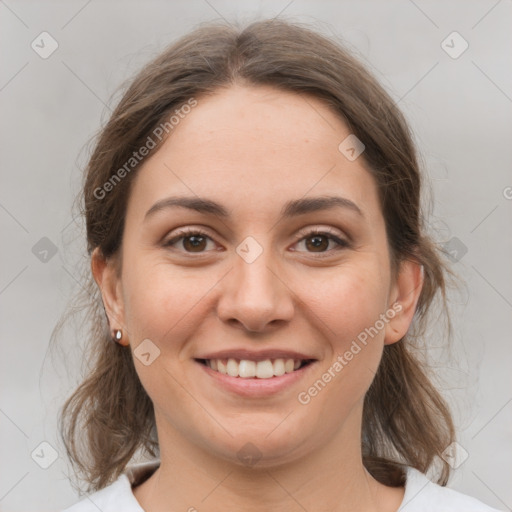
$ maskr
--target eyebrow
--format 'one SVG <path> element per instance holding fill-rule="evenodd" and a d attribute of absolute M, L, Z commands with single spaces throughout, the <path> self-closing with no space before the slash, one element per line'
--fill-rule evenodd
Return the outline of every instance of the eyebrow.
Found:
<path fill-rule="evenodd" d="M 281 218 L 285 219 L 305 214 L 339 207 L 351 210 L 360 216 L 364 218 L 364 215 L 360 208 L 352 201 L 346 198 L 335 196 L 318 196 L 320 197 L 304 198 L 290 201 L 285 204 L 281 211 Z M 204 214 L 209 214 L 224 218 L 229 218 L 230 214 L 226 208 L 220 204 L 210 199 L 197 197 L 168 197 L 157 202 L 145 213 L 145 220 L 156 213 L 165 209 L 177 207 L 186 208 Z"/>

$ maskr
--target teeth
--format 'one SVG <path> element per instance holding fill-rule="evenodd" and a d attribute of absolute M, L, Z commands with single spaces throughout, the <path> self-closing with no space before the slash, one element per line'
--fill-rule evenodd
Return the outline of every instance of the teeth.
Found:
<path fill-rule="evenodd" d="M 232 377 L 249 378 L 254 378 L 267 379 L 276 376 L 281 376 L 286 373 L 290 373 L 299 368 L 302 364 L 302 360 L 286 359 L 281 358 L 273 360 L 268 359 L 262 361 L 238 360 L 232 358 L 228 359 L 217 359 L 207 360 L 207 366 L 216 371 L 222 374 L 226 374 Z"/>
<path fill-rule="evenodd" d="M 256 377 L 263 379 L 273 377 L 274 375 L 272 362 L 269 360 L 263 360 L 265 361 L 261 361 L 257 362 L 256 367 Z"/>
<path fill-rule="evenodd" d="M 214 366 L 216 363 L 217 367 L 217 371 L 222 374 L 227 374 L 226 364 L 221 360 L 211 360 L 208 362 L 210 363 L 210 367 L 215 370 Z M 213 361 L 213 365 L 212 366 L 212 361 Z"/>
<path fill-rule="evenodd" d="M 238 366 L 238 372 L 237 376 L 245 378 L 254 378 L 257 374 L 257 367 L 256 362 L 247 360 L 241 360 Z"/>
<path fill-rule="evenodd" d="M 294 368 L 294 360 L 292 359 L 287 359 L 285 362 L 285 372 L 288 373 L 292 372 Z"/>
<path fill-rule="evenodd" d="M 273 369 L 274 375 L 279 376 L 284 375 L 285 373 L 285 364 L 283 359 L 276 359 L 273 364 Z"/>
<path fill-rule="evenodd" d="M 236 377 L 240 374 L 238 374 L 239 366 L 236 360 L 232 359 L 229 359 L 227 363 L 227 374 L 232 377 Z"/>

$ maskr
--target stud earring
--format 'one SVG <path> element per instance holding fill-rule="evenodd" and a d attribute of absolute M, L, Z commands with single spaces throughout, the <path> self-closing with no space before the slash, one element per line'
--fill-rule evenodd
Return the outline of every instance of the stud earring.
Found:
<path fill-rule="evenodd" d="M 118 330 L 115 331 L 115 341 L 118 342 L 122 339 L 122 331 L 118 329 Z"/>

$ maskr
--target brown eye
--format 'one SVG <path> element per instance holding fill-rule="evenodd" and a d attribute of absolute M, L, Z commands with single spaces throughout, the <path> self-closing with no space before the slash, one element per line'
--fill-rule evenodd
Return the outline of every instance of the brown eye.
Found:
<path fill-rule="evenodd" d="M 319 253 L 317 254 L 326 253 L 331 253 L 335 251 L 344 249 L 350 246 L 349 242 L 341 238 L 335 234 L 328 231 L 323 231 L 313 230 L 311 231 L 301 232 L 302 238 L 296 243 L 300 247 L 303 243 L 303 248 L 295 249 L 300 252 Z"/>
<path fill-rule="evenodd" d="M 322 252 L 326 250 L 329 246 L 329 238 L 325 235 L 313 235 L 306 239 L 306 247 L 314 252 Z"/>
<path fill-rule="evenodd" d="M 164 243 L 163 246 L 167 248 L 173 248 L 171 249 L 187 253 L 200 253 L 207 252 L 212 249 L 208 247 L 209 242 L 213 244 L 214 243 L 210 236 L 200 231 L 183 231 L 173 238 Z"/>
<path fill-rule="evenodd" d="M 202 236 L 193 235 L 189 236 L 183 237 L 183 246 L 187 251 L 192 252 L 200 252 L 205 249 L 207 244 L 206 241 L 206 237 Z"/>

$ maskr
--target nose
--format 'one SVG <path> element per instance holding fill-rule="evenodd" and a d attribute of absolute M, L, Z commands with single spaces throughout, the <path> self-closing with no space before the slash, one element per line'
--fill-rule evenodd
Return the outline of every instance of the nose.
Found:
<path fill-rule="evenodd" d="M 254 261 L 249 263 L 236 254 L 234 258 L 234 266 L 222 281 L 223 285 L 222 292 L 217 305 L 217 315 L 223 321 L 234 326 L 252 332 L 265 332 L 286 324 L 292 319 L 294 312 L 294 304 L 293 295 L 290 286 L 279 272 L 271 255 L 267 256 L 266 250 Z"/>

